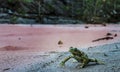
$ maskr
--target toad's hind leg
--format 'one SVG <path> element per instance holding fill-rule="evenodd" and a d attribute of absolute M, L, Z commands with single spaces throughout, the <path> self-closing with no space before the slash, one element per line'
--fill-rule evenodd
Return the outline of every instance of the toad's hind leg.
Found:
<path fill-rule="evenodd" d="M 83 60 L 83 62 L 76 67 L 78 68 L 84 68 L 89 62 L 89 60 Z"/>
<path fill-rule="evenodd" d="M 103 64 L 105 63 L 96 59 L 89 59 L 89 62 L 95 62 L 99 64 Z"/>

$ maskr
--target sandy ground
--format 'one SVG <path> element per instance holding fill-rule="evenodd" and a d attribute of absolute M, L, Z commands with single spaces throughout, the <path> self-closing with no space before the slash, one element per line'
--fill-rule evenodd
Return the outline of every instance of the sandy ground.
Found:
<path fill-rule="evenodd" d="M 62 53 L 64 50 L 64 52 L 68 51 L 69 47 L 71 46 L 76 47 L 80 49 L 85 49 L 90 48 L 90 50 L 93 46 L 97 46 L 101 45 L 102 46 L 106 44 L 112 44 L 110 43 L 120 42 L 120 25 L 109 25 L 105 26 L 99 25 L 31 25 L 10 25 L 4 24 L 6 25 L 0 25 L 0 72 L 57 72 L 73 72 L 76 70 L 73 66 L 73 71 L 68 67 L 67 69 L 61 68 L 58 67 L 60 66 L 55 66 L 67 55 L 69 55 L 69 53 Z M 109 48 L 110 47 L 115 45 L 108 45 L 109 47 L 106 47 L 107 49 L 102 48 L 100 47 L 97 49 L 96 47 L 91 50 L 90 52 L 90 56 L 96 57 L 105 61 L 111 59 L 110 57 L 113 57 L 112 60 L 114 57 L 114 53 L 113 56 L 107 57 L 109 58 L 101 57 L 101 54 L 107 50 L 108 54 L 112 55 L 109 53 L 109 49 Z M 110 37 L 113 37 L 113 39 L 107 40 L 102 40 L 94 42 L 91 42 L 94 40 L 105 37 L 107 33 L 111 33 Z M 117 65 L 118 70 L 119 70 L 120 67 L 119 66 L 120 64 L 116 65 L 120 61 L 120 57 L 119 56 L 117 60 L 115 63 L 115 68 Z M 117 53 L 115 51 L 115 56 L 119 55 L 119 49 Z M 63 44 L 58 44 L 59 41 L 62 41 Z M 103 66 L 102 67 L 99 65 L 101 70 L 102 68 L 107 69 Z M 89 72 L 89 71 L 84 70 L 81 72 Z M 104 71 L 106 72 L 113 72 L 112 70 L 110 71 Z M 103 71 L 99 71 L 99 69 L 96 70 L 99 72 L 103 72 Z M 113 50 L 116 49 L 117 48 L 113 47 Z M 85 26 L 88 26 L 88 28 L 85 28 Z M 117 34 L 117 35 L 115 38 L 114 35 Z M 96 52 L 98 51 L 98 53 L 96 56 Z M 109 66 L 109 63 L 107 63 L 107 66 Z M 62 58 L 58 59 L 60 55 L 60 57 Z M 89 54 L 86 50 L 83 51 L 87 52 Z M 79 72 L 78 70 L 75 72 Z M 90 72 L 94 72 L 91 70 Z M 96 67 L 92 68 L 95 69 L 95 68 Z M 90 69 L 91 68 L 87 69 L 90 70 Z M 119 72 L 118 71 L 114 71 L 117 72 Z M 59 52 L 61 53 L 56 53 Z M 111 64 L 110 67 L 111 69 Z M 95 52 L 95 56 L 94 54 Z"/>
<path fill-rule="evenodd" d="M 29 72 L 119 72 L 120 70 L 120 54 L 119 56 L 120 52 L 120 43 L 115 43 L 111 44 L 108 44 L 100 46 L 97 46 L 90 49 L 79 49 L 85 52 L 89 57 L 90 58 L 97 58 L 99 60 L 104 62 L 105 64 L 106 65 L 101 65 L 93 63 L 89 63 L 86 67 L 82 69 L 76 68 L 76 66 L 80 63 L 76 62 L 73 62 L 74 59 L 70 59 L 70 60 L 66 62 L 65 67 L 60 67 L 59 65 L 60 63 L 64 58 L 69 56 L 71 54 L 67 52 L 54 53 L 52 54 L 46 58 L 45 57 L 45 61 L 39 62 L 29 67 L 28 68 L 26 71 L 22 69 L 23 71 L 24 72 L 28 71 Z"/>
<path fill-rule="evenodd" d="M 69 56 L 71 54 L 68 52 L 56 52 L 52 53 L 50 52 L 42 54 L 37 52 L 33 52 L 25 53 L 27 52 L 23 53 L 25 52 L 20 53 L 10 52 L 0 52 L 0 72 L 119 72 L 120 70 L 120 41 L 119 43 L 109 44 L 104 45 L 100 46 L 96 46 L 89 49 L 90 48 L 83 48 L 85 49 L 78 48 L 83 51 L 87 54 L 88 54 L 89 58 L 96 58 L 104 62 L 106 64 L 104 65 L 100 65 L 93 63 L 88 64 L 85 68 L 81 69 L 75 67 L 80 63 L 76 62 L 73 62 L 74 59 L 71 59 L 67 62 L 66 63 L 65 67 L 60 67 L 59 65 L 60 63 L 64 58 Z"/>

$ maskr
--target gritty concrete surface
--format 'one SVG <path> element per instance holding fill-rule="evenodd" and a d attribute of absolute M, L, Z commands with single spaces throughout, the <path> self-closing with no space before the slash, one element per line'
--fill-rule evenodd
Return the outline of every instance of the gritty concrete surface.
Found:
<path fill-rule="evenodd" d="M 73 62 L 74 59 L 71 59 L 67 62 L 66 63 L 65 67 L 60 67 L 59 64 L 64 58 L 70 55 L 70 53 L 68 52 L 52 52 L 42 53 L 44 54 L 40 53 L 32 53 L 34 52 L 25 55 L 21 53 L 20 55 L 20 53 L 18 54 L 14 52 L 14 55 L 12 51 L 11 53 L 5 52 L 7 53 L 3 52 L 0 53 L 2 57 L 0 59 L 0 72 L 119 72 L 120 70 L 120 42 L 117 43 L 109 44 L 98 46 L 87 48 L 78 48 L 83 51 L 91 58 L 96 58 L 104 62 L 106 64 L 104 65 L 100 65 L 92 63 L 88 64 L 85 68 L 81 69 L 76 68 L 76 66 L 80 63 L 76 62 Z"/>

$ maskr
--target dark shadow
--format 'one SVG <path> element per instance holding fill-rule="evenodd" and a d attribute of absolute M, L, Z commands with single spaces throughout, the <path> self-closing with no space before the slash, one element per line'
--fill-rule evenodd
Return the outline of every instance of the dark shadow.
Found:
<path fill-rule="evenodd" d="M 0 51 L 14 51 L 23 50 L 27 50 L 27 48 L 14 46 L 7 46 L 0 48 Z"/>
<path fill-rule="evenodd" d="M 95 63 L 89 63 L 89 64 L 84 67 L 94 66 L 99 65 L 101 64 Z"/>
<path fill-rule="evenodd" d="M 99 38 L 92 41 L 93 42 L 104 40 L 110 40 L 115 38 L 112 37 L 102 37 L 104 38 Z"/>

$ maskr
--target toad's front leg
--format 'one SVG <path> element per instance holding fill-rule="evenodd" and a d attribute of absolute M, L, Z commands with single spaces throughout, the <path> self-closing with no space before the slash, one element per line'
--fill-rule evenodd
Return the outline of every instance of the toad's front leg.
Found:
<path fill-rule="evenodd" d="M 73 56 L 68 56 L 70 57 L 66 57 L 60 64 L 61 67 L 65 66 L 65 64 L 69 59 L 75 57 Z"/>

